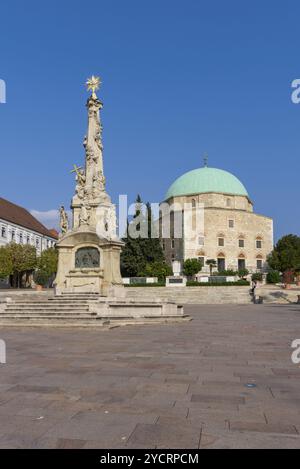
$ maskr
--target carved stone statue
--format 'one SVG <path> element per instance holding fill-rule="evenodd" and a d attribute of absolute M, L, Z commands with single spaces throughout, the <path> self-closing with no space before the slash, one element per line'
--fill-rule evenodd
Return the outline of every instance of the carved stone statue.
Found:
<path fill-rule="evenodd" d="M 62 234 L 68 233 L 67 232 L 69 228 L 69 223 L 67 214 L 65 210 L 64 206 L 61 206 L 60 211 L 60 226 Z"/>
<path fill-rule="evenodd" d="M 86 159 L 88 163 L 93 157 L 94 160 L 94 152 L 91 146 L 89 145 L 87 145 L 86 148 Z"/>
<path fill-rule="evenodd" d="M 89 225 L 90 219 L 90 212 L 91 208 L 88 204 L 82 203 L 80 212 L 79 217 L 79 226 L 85 225 Z"/>
<path fill-rule="evenodd" d="M 113 204 L 110 209 L 109 209 L 105 212 L 104 221 L 104 225 L 106 233 L 106 237 L 110 239 L 114 239 L 117 235 L 117 221 L 115 207 Z"/>

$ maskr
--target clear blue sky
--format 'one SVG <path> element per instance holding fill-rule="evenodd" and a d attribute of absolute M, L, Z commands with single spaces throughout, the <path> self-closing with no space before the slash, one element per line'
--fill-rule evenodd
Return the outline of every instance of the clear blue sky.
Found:
<path fill-rule="evenodd" d="M 291 102 L 291 81 L 300 77 L 300 41 L 299 28 L 300 6 L 298 1 L 186 0 L 116 0 L 64 1 L 2 0 L 0 8 L 0 77 L 7 83 L 7 104 L 0 104 L 1 196 L 31 209 L 46 211 L 57 208 L 62 203 L 69 206 L 75 183 L 69 171 L 74 163 L 81 164 L 84 156 L 82 142 L 86 129 L 86 92 L 83 84 L 91 73 L 101 75 L 103 84 L 100 95 L 105 104 L 103 112 L 105 169 L 109 191 L 115 202 L 120 192 L 133 200 L 138 192 L 144 199 L 154 202 L 161 200 L 172 181 L 186 171 L 201 166 L 203 152 L 209 153 L 209 165 L 233 172 L 245 184 L 258 212 L 274 218 L 276 237 L 289 232 L 300 233 L 299 201 L 300 147 L 300 106 Z"/>

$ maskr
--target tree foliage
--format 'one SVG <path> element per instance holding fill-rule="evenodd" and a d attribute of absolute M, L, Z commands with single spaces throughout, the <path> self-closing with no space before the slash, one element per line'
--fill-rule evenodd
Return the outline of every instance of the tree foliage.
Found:
<path fill-rule="evenodd" d="M 30 245 L 24 245 L 15 243 L 11 243 L 1 248 L 0 263 L 0 272 L 2 277 L 13 276 L 13 286 L 17 287 L 21 286 L 21 280 L 23 275 L 32 272 L 36 267 L 37 263 L 36 248 Z"/>
<path fill-rule="evenodd" d="M 210 269 L 210 275 L 212 275 L 213 267 L 214 269 L 217 265 L 217 261 L 214 259 L 208 259 L 206 262 L 207 266 L 208 265 Z"/>
<path fill-rule="evenodd" d="M 49 248 L 49 249 L 43 251 L 38 261 L 38 269 L 44 272 L 48 277 L 49 278 L 55 274 L 56 274 L 57 270 L 58 260 L 58 253 L 57 249 L 53 248 Z"/>
<path fill-rule="evenodd" d="M 12 274 L 13 272 L 13 264 L 11 255 L 7 248 L 3 246 L 4 247 L 0 247 L 0 278 L 6 278 Z"/>
<path fill-rule="evenodd" d="M 183 269 L 183 273 L 188 277 L 192 277 L 202 270 L 203 265 L 201 261 L 196 258 L 191 258 L 193 259 L 187 259 L 184 263 Z"/>
<path fill-rule="evenodd" d="M 172 275 L 172 269 L 166 262 L 162 261 L 155 261 L 151 263 L 147 263 L 144 270 L 139 272 L 138 276 L 147 277 L 157 277 L 159 281 L 164 281 L 166 277 Z"/>
<path fill-rule="evenodd" d="M 124 277 L 133 277 L 138 276 L 141 272 L 145 272 L 146 266 L 149 271 L 149 264 L 160 262 L 161 264 L 165 261 L 163 252 L 159 238 L 152 238 L 151 235 L 155 230 L 155 223 L 150 204 L 147 205 L 145 214 L 142 208 L 142 201 L 140 196 L 137 196 L 136 202 L 135 213 L 131 222 L 128 222 L 127 231 L 127 236 L 123 239 L 125 245 L 121 254 L 121 272 Z M 132 228 L 134 228 L 137 236 L 132 236 Z"/>
<path fill-rule="evenodd" d="M 300 238 L 296 235 L 290 234 L 281 238 L 277 243 L 273 251 L 268 259 L 268 264 L 273 270 L 277 270 L 281 272 L 292 270 L 298 272 L 300 271 Z"/>

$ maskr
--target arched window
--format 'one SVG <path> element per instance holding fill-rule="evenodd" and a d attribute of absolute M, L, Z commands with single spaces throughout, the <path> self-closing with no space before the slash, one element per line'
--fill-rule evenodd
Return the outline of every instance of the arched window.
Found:
<path fill-rule="evenodd" d="M 245 270 L 246 268 L 246 259 L 244 254 L 242 253 L 241 253 L 238 258 L 238 268 L 239 272 L 241 270 Z"/>
<path fill-rule="evenodd" d="M 221 272 L 226 270 L 225 254 L 222 252 L 220 252 L 217 257 L 217 262 L 218 272 Z"/>
<path fill-rule="evenodd" d="M 256 266 L 257 270 L 262 270 L 263 268 L 263 257 L 260 255 L 259 254 L 256 258 Z"/>

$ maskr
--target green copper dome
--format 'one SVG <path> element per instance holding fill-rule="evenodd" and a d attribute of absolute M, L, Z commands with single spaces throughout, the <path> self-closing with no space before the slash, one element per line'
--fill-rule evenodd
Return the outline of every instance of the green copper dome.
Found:
<path fill-rule="evenodd" d="M 173 183 L 168 190 L 165 199 L 166 200 L 172 197 L 205 193 L 218 193 L 244 196 L 249 197 L 246 189 L 239 179 L 230 173 L 226 171 L 214 168 L 206 167 L 201 168 L 190 171 L 184 174 Z"/>

